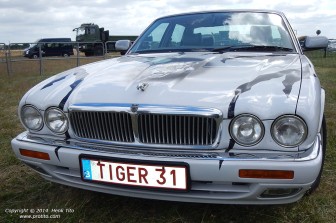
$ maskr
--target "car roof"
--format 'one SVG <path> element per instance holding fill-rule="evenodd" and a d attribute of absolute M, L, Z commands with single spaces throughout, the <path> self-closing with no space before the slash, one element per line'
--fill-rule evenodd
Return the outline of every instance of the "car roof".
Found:
<path fill-rule="evenodd" d="M 202 14 L 209 13 L 227 13 L 225 12 L 231 13 L 236 12 L 241 13 L 245 13 L 249 12 L 254 13 L 265 13 L 278 14 L 282 16 L 284 16 L 284 13 L 280 11 L 275 10 L 261 9 L 230 9 L 226 10 L 218 10 L 200 11 L 190 12 L 175 14 L 165 16 L 157 18 L 159 19 L 172 17 L 186 15 Z"/>
<path fill-rule="evenodd" d="M 38 42 L 71 42 L 71 38 L 40 38 L 42 39 L 38 40 Z"/>

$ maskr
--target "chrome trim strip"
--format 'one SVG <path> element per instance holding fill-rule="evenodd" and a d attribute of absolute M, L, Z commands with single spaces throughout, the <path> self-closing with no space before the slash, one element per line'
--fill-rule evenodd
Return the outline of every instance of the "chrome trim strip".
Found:
<path fill-rule="evenodd" d="M 170 114 L 176 114 L 197 115 L 208 116 L 216 118 L 222 117 L 222 113 L 219 109 L 211 108 L 207 108 L 187 106 L 162 105 L 148 104 L 142 104 L 138 105 L 138 109 L 137 113 Z M 131 108 L 133 104 L 109 103 L 81 103 L 79 104 L 74 104 L 69 106 L 68 110 L 71 111 L 75 110 L 78 111 L 97 111 L 97 108 L 99 108 L 99 111 L 104 111 L 125 112 L 132 113 Z"/>
<path fill-rule="evenodd" d="M 102 152 L 112 154 L 129 154 L 136 155 L 139 160 L 142 156 L 161 157 L 172 157 L 178 159 L 183 159 L 187 158 L 192 159 L 199 159 L 223 161 L 256 161 L 260 162 L 264 161 L 287 162 L 301 162 L 313 160 L 319 156 L 322 145 L 321 136 L 318 135 L 313 145 L 308 150 L 297 152 L 287 152 L 273 151 L 268 153 L 255 151 L 248 153 L 245 151 L 235 151 L 225 152 L 225 149 L 221 150 L 184 150 L 176 151 L 164 149 L 143 149 L 138 147 L 122 146 L 111 146 L 100 144 L 88 143 L 72 139 L 68 140 L 60 139 L 55 137 L 53 138 L 41 137 L 33 135 L 26 131 L 17 136 L 15 140 L 28 143 L 33 143 L 57 147 L 61 147 L 86 151 L 97 152 Z"/>

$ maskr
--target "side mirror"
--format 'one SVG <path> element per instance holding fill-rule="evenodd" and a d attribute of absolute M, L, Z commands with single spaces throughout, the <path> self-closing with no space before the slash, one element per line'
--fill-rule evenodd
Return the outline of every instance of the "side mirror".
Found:
<path fill-rule="evenodd" d="M 323 36 L 317 36 L 311 37 L 307 36 L 304 42 L 303 47 L 304 50 L 307 51 L 311 50 L 326 49 L 328 45 L 328 38 L 327 38 Z"/>
<path fill-rule="evenodd" d="M 115 45 L 116 52 L 117 51 L 127 51 L 131 45 L 131 41 L 129 40 L 118 40 Z"/>

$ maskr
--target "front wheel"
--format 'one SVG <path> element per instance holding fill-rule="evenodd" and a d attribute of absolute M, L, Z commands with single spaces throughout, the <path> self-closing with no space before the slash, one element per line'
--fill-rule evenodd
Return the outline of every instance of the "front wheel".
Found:
<path fill-rule="evenodd" d="M 84 53 L 86 57 L 90 57 L 93 56 L 93 52 L 86 52 Z"/>
<path fill-rule="evenodd" d="M 103 56 L 104 52 L 103 47 L 101 46 L 96 46 L 94 49 L 94 56 Z"/>
<path fill-rule="evenodd" d="M 327 136 L 327 132 L 325 116 L 323 115 L 322 123 L 320 132 L 321 136 L 322 144 L 322 159 L 321 168 L 318 176 L 314 182 L 311 187 L 307 192 L 308 195 L 312 194 L 318 188 L 320 184 L 322 174 L 323 170 L 324 163 L 326 154 Z"/>

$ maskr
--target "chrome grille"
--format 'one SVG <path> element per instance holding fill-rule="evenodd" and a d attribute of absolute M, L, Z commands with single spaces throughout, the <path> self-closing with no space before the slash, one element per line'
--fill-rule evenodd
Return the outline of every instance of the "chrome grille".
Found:
<path fill-rule="evenodd" d="M 134 137 L 132 129 L 131 114 L 124 112 L 112 112 L 82 111 L 71 111 L 70 114 L 70 122 L 75 133 L 78 137 L 92 139 L 111 141 L 124 142 L 134 142 Z"/>
<path fill-rule="evenodd" d="M 215 118 L 210 117 L 198 116 L 181 115 L 151 114 L 140 114 L 138 117 L 138 125 L 139 141 L 143 143 L 154 144 L 188 145 L 212 145 L 215 141 L 217 133 L 217 130 Z"/>

